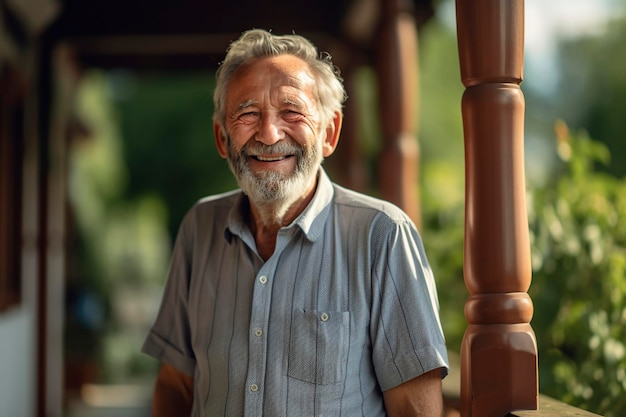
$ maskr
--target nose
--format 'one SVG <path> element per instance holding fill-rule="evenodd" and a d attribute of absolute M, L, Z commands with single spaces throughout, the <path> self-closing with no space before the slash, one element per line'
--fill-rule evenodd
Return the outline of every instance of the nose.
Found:
<path fill-rule="evenodd" d="M 284 137 L 284 132 L 282 128 L 280 119 L 274 115 L 270 114 L 264 114 L 260 120 L 260 124 L 258 132 L 256 136 L 256 140 L 267 145 L 271 145 L 283 139 Z"/>

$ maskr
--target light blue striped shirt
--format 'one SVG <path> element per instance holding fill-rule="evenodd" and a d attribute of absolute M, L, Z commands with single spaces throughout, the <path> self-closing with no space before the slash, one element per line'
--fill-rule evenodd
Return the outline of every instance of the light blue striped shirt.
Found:
<path fill-rule="evenodd" d="M 247 199 L 238 191 L 200 200 L 189 212 L 181 224 L 159 315 L 144 344 L 143 351 L 194 377 L 193 416 L 385 416 L 382 392 L 433 369 L 441 368 L 444 376 L 448 369 L 445 343 L 439 319 L 436 287 L 418 232 L 406 214 L 391 204 L 333 185 L 321 169 L 315 196 L 304 212 L 290 225 L 279 230 L 274 254 L 265 263 L 257 253 L 254 240 L 245 220 Z"/>

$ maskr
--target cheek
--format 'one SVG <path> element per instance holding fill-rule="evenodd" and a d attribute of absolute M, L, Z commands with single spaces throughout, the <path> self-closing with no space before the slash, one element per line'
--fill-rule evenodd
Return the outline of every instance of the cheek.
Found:
<path fill-rule="evenodd" d="M 235 126 L 237 127 L 232 127 L 228 129 L 230 141 L 230 146 L 236 149 L 242 149 L 240 148 L 246 144 L 254 135 L 252 129 L 246 126 Z"/>
<path fill-rule="evenodd" d="M 319 131 L 315 125 L 309 124 L 303 124 L 292 130 L 287 132 L 293 139 L 301 145 L 310 147 L 315 145 L 319 141 L 321 136 Z"/>

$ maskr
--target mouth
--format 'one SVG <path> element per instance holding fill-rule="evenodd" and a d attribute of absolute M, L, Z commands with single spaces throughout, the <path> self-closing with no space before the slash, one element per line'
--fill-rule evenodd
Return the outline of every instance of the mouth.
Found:
<path fill-rule="evenodd" d="M 251 158 L 260 162 L 278 162 L 283 161 L 289 158 L 293 157 L 293 155 L 250 155 L 250 159 Z"/>

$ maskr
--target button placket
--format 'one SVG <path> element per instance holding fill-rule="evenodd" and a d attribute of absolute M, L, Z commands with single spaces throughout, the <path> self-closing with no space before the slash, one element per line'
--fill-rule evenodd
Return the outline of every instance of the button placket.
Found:
<path fill-rule="evenodd" d="M 262 271 L 270 271 L 268 263 L 258 273 L 253 291 L 252 312 L 250 323 L 249 358 L 248 362 L 249 366 L 247 376 L 247 393 L 245 403 L 246 415 L 259 415 L 262 411 L 264 389 L 263 388 L 267 357 L 266 332 L 271 300 L 271 282 L 268 274 Z"/>

